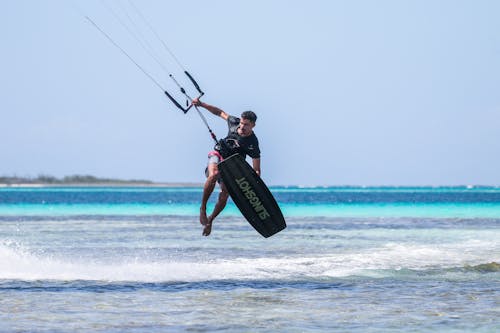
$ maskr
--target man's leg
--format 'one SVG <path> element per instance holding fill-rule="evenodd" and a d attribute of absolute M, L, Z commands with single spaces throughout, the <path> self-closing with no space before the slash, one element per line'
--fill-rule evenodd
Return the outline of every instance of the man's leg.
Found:
<path fill-rule="evenodd" d="M 212 226 L 212 224 L 215 219 L 222 211 L 225 208 L 229 195 L 225 186 L 223 182 L 219 185 L 221 186 L 221 191 L 219 195 L 218 200 L 211 215 L 208 218 L 207 223 L 203 231 L 203 235 L 206 236 L 210 235 Z"/>
<path fill-rule="evenodd" d="M 206 212 L 206 206 L 209 199 L 215 187 L 217 181 L 218 173 L 217 163 L 208 163 L 208 176 L 205 183 L 203 191 L 202 200 L 200 208 L 200 223 L 203 225 L 207 225 L 208 219 Z"/>

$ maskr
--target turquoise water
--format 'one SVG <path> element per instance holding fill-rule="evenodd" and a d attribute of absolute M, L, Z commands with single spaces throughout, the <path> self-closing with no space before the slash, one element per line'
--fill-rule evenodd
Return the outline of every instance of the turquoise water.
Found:
<path fill-rule="evenodd" d="M 283 204 L 281 208 L 284 214 L 288 216 L 299 216 L 303 217 L 314 216 L 343 217 L 411 217 L 472 218 L 495 218 L 500 216 L 500 204 L 456 204 L 452 203 L 442 204 L 399 204 L 395 203 L 387 204 L 314 204 L 293 203 L 291 204 Z M 49 213 L 53 215 L 148 215 L 172 215 L 193 216 L 199 209 L 199 204 L 177 204 L 173 205 L 165 204 L 93 204 L 17 204 L 0 206 L 0 215 L 11 216 L 43 215 Z M 237 216 L 240 211 L 232 204 L 227 207 L 226 214 Z"/>
<path fill-rule="evenodd" d="M 244 221 L 232 203 L 215 223 L 211 237 L 202 237 L 197 215 L 201 188 L 0 188 L 0 332 L 405 332 L 498 332 L 500 328 L 500 189 L 492 187 L 420 188 L 301 188 L 277 187 L 272 189 L 287 219 L 288 228 L 265 240 Z"/>
<path fill-rule="evenodd" d="M 273 189 L 273 193 L 281 200 L 280 205 L 285 215 L 290 216 L 367 217 L 429 217 L 452 218 L 498 218 L 500 214 L 500 188 L 351 188 L 295 188 L 279 187 Z M 8 216 L 41 215 L 49 214 L 54 215 L 174 215 L 190 216 L 196 215 L 199 208 L 199 199 L 202 190 L 198 188 L 32 188 L 0 188 L 0 194 L 16 193 L 22 199 L 23 193 L 36 194 L 39 200 L 20 200 L 9 203 L 5 202 L 0 205 L 0 215 Z M 85 200 L 96 193 L 118 195 L 122 198 L 130 194 L 137 194 L 129 200 L 110 200 L 105 201 Z M 482 200 L 454 201 L 453 199 L 462 195 L 474 196 L 476 194 L 493 196 L 495 200 Z M 54 197 L 60 196 L 65 197 L 82 194 L 88 194 L 80 200 L 64 200 L 46 201 L 43 194 Z M 325 200 L 325 196 L 332 193 L 351 195 L 351 199 L 341 201 Z M 439 202 L 418 200 L 427 193 L 440 194 L 444 197 Z M 385 195 L 391 194 L 390 200 L 358 200 L 362 194 L 381 198 Z M 239 216 L 238 210 L 231 202 L 226 209 L 225 214 Z M 135 200 L 142 194 L 149 194 L 153 200 L 142 202 Z M 406 194 L 406 201 L 394 200 L 394 194 Z M 180 202 L 171 198 L 182 193 L 186 201 Z M 295 196 L 299 196 L 299 200 L 295 200 Z"/>

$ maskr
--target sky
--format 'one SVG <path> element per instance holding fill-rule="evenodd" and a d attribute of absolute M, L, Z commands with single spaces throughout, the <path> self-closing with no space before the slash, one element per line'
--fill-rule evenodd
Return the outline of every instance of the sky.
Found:
<path fill-rule="evenodd" d="M 320 0 L 185 1 L 131 0 L 182 64 L 196 79 L 206 94 L 202 100 L 236 116 L 247 110 L 253 110 L 258 116 L 255 132 L 259 139 L 262 153 L 262 178 L 270 185 L 336 186 L 397 186 L 500 185 L 500 1 L 420 0 L 356 0 L 350 1 Z M 171 73 L 195 96 L 195 91 L 176 64 L 126 0 L 1 0 L 0 25 L 0 95 L 0 176 L 35 176 L 42 174 L 60 177 L 76 174 L 128 179 L 146 179 L 161 182 L 203 182 L 207 154 L 214 145 L 202 121 L 194 110 L 184 114 L 169 101 L 160 89 L 86 19 L 85 14 L 94 21 L 166 90 L 177 93 L 177 88 L 167 76 Z M 220 138 L 226 134 L 227 126 L 223 120 L 204 111 L 210 125 Z M 141 47 L 140 40 L 148 41 L 159 64 Z M 138 40 L 116 19 L 114 12 L 131 31 L 140 34 Z"/>

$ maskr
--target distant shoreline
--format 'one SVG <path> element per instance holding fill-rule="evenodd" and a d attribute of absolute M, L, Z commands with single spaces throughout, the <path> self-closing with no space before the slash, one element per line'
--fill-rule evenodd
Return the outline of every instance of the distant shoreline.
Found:
<path fill-rule="evenodd" d="M 119 188 L 132 187 L 155 188 L 203 188 L 204 183 L 200 182 L 157 182 L 146 180 L 137 180 L 133 179 L 125 180 L 113 178 L 100 178 L 89 175 L 76 175 L 59 178 L 45 175 L 41 175 L 35 178 L 11 176 L 0 176 L 0 188 L 57 188 L 72 187 L 91 188 L 106 187 Z M 389 189 L 394 190 L 440 188 L 473 190 L 486 189 L 500 189 L 500 185 L 397 185 L 286 185 L 274 184 L 269 187 L 299 188 L 310 189 L 333 188 L 337 188 L 346 190 L 351 189 Z"/>
<path fill-rule="evenodd" d="M 149 180 L 139 179 L 128 179 L 128 180 L 112 178 L 101 178 L 90 175 L 73 175 L 60 178 L 48 175 L 40 175 L 37 177 L 0 176 L 0 188 L 11 187 L 27 188 L 28 187 L 113 187 L 199 187 L 203 185 L 201 183 L 181 182 L 154 182 Z"/>
<path fill-rule="evenodd" d="M 140 187 L 163 188 L 180 188 L 201 187 L 204 185 L 200 183 L 149 183 L 151 182 L 143 183 L 134 182 L 128 183 L 124 182 L 114 183 L 106 183 L 57 183 L 53 184 L 49 183 L 0 183 L 0 188 L 45 188 L 56 187 L 60 188 L 65 187 L 86 187 L 90 188 L 95 187 Z"/>

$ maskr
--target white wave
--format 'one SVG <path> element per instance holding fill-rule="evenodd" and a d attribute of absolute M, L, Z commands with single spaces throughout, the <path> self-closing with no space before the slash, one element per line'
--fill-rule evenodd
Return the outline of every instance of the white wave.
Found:
<path fill-rule="evenodd" d="M 395 270 L 406 269 L 423 270 L 433 268 L 443 269 L 471 265 L 500 260 L 498 256 L 494 258 L 488 257 L 488 244 L 471 242 L 437 247 L 391 243 L 376 249 L 346 253 L 331 253 L 320 256 L 273 258 L 240 258 L 228 260 L 212 260 L 200 259 L 196 262 L 168 260 L 151 261 L 147 258 L 117 258 L 116 262 L 108 264 L 35 254 L 26 249 L 8 244 L 0 244 L 0 279 L 32 281 L 37 280 L 52 280 L 71 281 L 78 280 L 162 282 L 177 281 L 195 282 L 199 281 L 232 279 L 239 280 L 280 279 L 317 279 L 334 277 L 361 276 L 377 276 L 379 270 Z"/>

